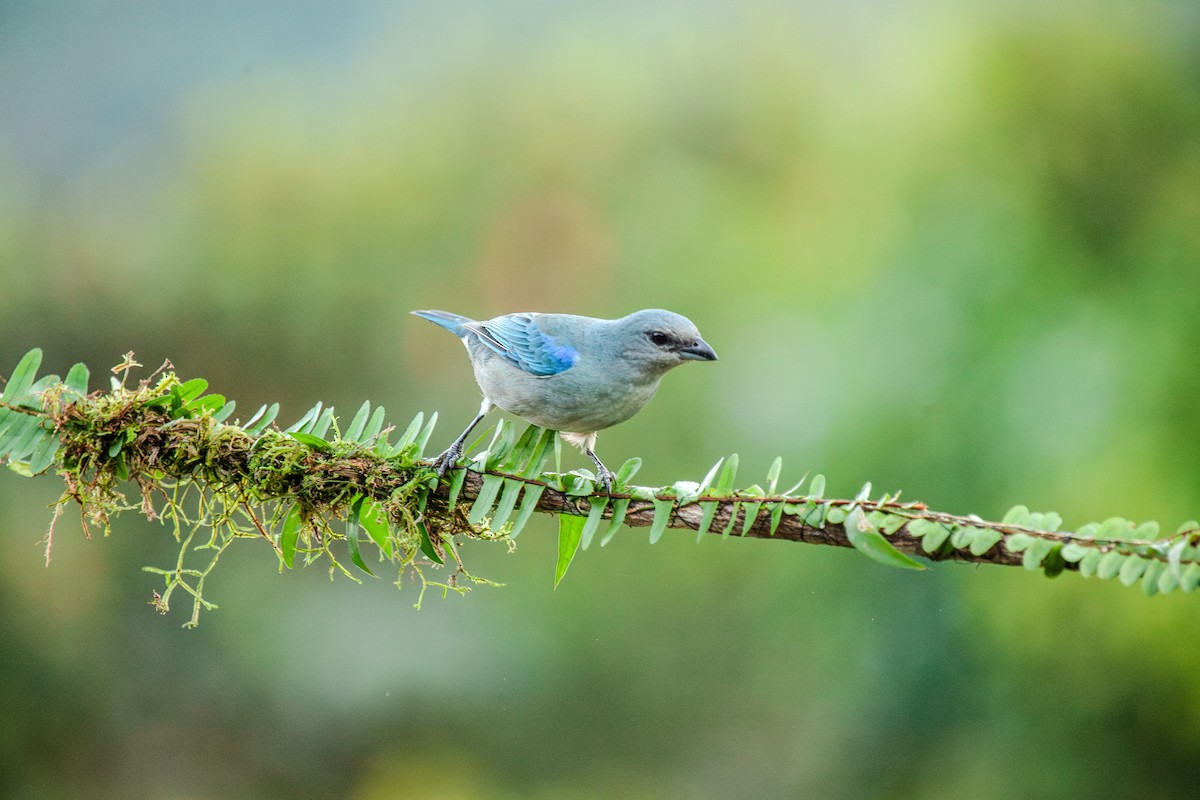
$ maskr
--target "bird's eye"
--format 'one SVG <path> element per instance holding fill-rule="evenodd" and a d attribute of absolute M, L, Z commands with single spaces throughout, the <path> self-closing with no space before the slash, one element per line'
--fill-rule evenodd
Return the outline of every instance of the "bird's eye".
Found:
<path fill-rule="evenodd" d="M 670 341 L 670 337 L 666 334 L 660 331 L 651 331 L 646 334 L 650 341 L 656 346 L 664 346 Z"/>

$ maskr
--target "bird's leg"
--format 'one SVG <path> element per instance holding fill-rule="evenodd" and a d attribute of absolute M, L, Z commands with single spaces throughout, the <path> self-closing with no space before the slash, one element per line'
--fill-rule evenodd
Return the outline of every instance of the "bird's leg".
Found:
<path fill-rule="evenodd" d="M 584 451 L 589 458 L 594 462 L 597 468 L 597 476 L 603 487 L 606 493 L 612 494 L 614 474 L 605 467 L 591 447 L 585 447 Z"/>
<path fill-rule="evenodd" d="M 476 416 L 448 449 L 438 456 L 434 463 L 439 478 L 445 475 L 448 470 L 454 467 L 462 455 L 465 441 L 472 431 L 493 407 L 492 401 L 485 397 Z"/>

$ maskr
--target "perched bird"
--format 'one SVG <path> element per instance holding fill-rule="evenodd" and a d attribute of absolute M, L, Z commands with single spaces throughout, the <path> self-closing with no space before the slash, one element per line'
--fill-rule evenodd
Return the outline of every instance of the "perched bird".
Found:
<path fill-rule="evenodd" d="M 476 417 L 435 463 L 441 476 L 458 462 L 467 436 L 493 407 L 498 407 L 539 426 L 558 431 L 565 440 L 581 448 L 595 464 L 604 489 L 611 492 L 613 475 L 594 453 L 597 432 L 631 418 L 652 398 L 664 373 L 687 361 L 717 361 L 716 352 L 701 338 L 695 325 L 683 316 L 660 309 L 646 309 L 612 321 L 566 314 L 513 313 L 482 322 L 439 310 L 420 310 L 411 312 L 440 326 L 461 338 L 467 348 L 477 383 L 485 396 Z"/>

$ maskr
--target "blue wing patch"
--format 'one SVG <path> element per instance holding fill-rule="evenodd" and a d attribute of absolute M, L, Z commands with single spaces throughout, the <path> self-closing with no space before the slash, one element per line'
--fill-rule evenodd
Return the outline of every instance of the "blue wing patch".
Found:
<path fill-rule="evenodd" d="M 488 347 L 514 366 L 535 376 L 547 376 L 559 374 L 571 368 L 578 360 L 579 354 L 573 347 L 558 343 L 538 328 L 534 317 L 526 312 L 502 316 L 483 322 L 466 322 L 462 327 L 475 335 Z"/>

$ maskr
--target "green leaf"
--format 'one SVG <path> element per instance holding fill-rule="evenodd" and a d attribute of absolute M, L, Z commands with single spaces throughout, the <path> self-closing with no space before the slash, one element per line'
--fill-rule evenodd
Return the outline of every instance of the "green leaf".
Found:
<path fill-rule="evenodd" d="M 1116 550 L 1112 550 L 1104 554 L 1097 566 L 1096 574 L 1099 579 L 1106 580 L 1112 579 L 1118 574 L 1126 558 L 1124 554 Z"/>
<path fill-rule="evenodd" d="M 209 385 L 207 380 L 200 378 L 196 378 L 181 383 L 178 387 L 178 393 L 182 403 L 185 405 L 198 398 L 206 391 Z"/>
<path fill-rule="evenodd" d="M 1040 529 L 1050 532 L 1054 532 L 1058 531 L 1062 524 L 1062 519 L 1060 515 L 1055 512 L 1043 512 L 1040 524 Z"/>
<path fill-rule="evenodd" d="M 674 510 L 674 498 L 661 499 L 657 498 L 653 501 L 654 511 L 654 516 L 651 527 L 649 537 L 650 544 L 655 544 L 661 537 L 666 528 L 671 515 Z"/>
<path fill-rule="evenodd" d="M 770 524 L 769 535 L 774 536 L 780 524 L 786 503 L 782 502 L 777 502 L 770 505 Z"/>
<path fill-rule="evenodd" d="M 1062 556 L 1065 561 L 1072 563 L 1076 563 L 1082 561 L 1090 552 L 1095 552 L 1095 548 L 1076 542 L 1070 542 L 1063 547 Z"/>
<path fill-rule="evenodd" d="M 382 430 L 385 420 L 385 411 L 383 407 L 379 405 L 374 411 L 362 435 L 361 442 L 365 444 L 374 442 Z"/>
<path fill-rule="evenodd" d="M 368 575 L 375 577 L 373 572 L 368 568 L 360 552 L 359 545 L 359 532 L 360 528 L 359 521 L 363 499 L 361 494 L 351 506 L 346 528 L 346 537 L 352 562 Z"/>
<path fill-rule="evenodd" d="M 921 537 L 922 549 L 927 553 L 933 553 L 941 548 L 951 534 L 951 529 L 943 523 L 934 521 L 930 521 L 933 526 L 930 530 Z"/>
<path fill-rule="evenodd" d="M 536 444 L 530 454 L 529 460 L 520 471 L 521 476 L 532 478 L 540 475 L 551 453 L 551 447 L 557 439 L 557 432 L 547 429 L 542 429 L 540 433 Z"/>
<path fill-rule="evenodd" d="M 466 478 L 467 470 L 463 468 L 456 467 L 451 469 L 451 475 L 448 498 L 448 508 L 453 509 L 456 503 Z"/>
<path fill-rule="evenodd" d="M 8 435 L 11 429 L 22 415 L 18 412 L 12 411 L 8 409 L 0 407 L 0 456 L 6 451 L 6 447 L 10 440 Z"/>
<path fill-rule="evenodd" d="M 495 532 L 502 529 L 511 515 L 524 483 L 516 478 L 504 478 L 503 483 L 503 489 L 500 494 L 500 499 L 493 514 L 490 526 Z"/>
<path fill-rule="evenodd" d="M 307 411 L 297 422 L 282 431 L 288 434 L 299 431 L 305 430 L 307 426 L 317 418 L 321 412 L 323 406 L 319 401 L 315 406 Z"/>
<path fill-rule="evenodd" d="M 699 484 L 692 481 L 685 481 L 677 481 L 665 489 L 665 492 L 674 496 L 679 507 L 695 503 L 698 499 L 700 495 L 699 490 Z"/>
<path fill-rule="evenodd" d="M 369 401 L 364 401 L 357 412 L 345 434 L 341 436 L 341 440 L 349 442 L 359 442 L 366 427 L 370 412 L 370 405 Z"/>
<path fill-rule="evenodd" d="M 331 451 L 331 444 L 317 435 L 299 432 L 293 432 L 288 435 L 297 441 L 313 449 L 325 452 Z"/>
<path fill-rule="evenodd" d="M 1181 589 L 1186 592 L 1191 592 L 1196 590 L 1200 585 L 1200 563 L 1191 563 L 1184 571 L 1179 581 Z"/>
<path fill-rule="evenodd" d="M 394 554 L 393 542 L 389 535 L 389 528 L 386 516 L 382 508 L 370 498 L 364 500 L 359 518 L 359 522 L 370 538 L 387 558 L 391 559 Z"/>
<path fill-rule="evenodd" d="M 616 472 L 614 480 L 614 486 L 619 487 L 625 487 L 641 468 L 642 464 L 642 459 L 637 457 L 633 457 L 626 460 Z"/>
<path fill-rule="evenodd" d="M 1149 520 L 1138 525 L 1133 532 L 1132 537 L 1138 539 L 1154 540 L 1158 538 L 1160 534 L 1160 527 L 1157 521 Z"/>
<path fill-rule="evenodd" d="M 826 481 L 825 476 L 821 474 L 816 474 L 811 480 L 807 496 L 813 499 L 822 499 L 826 486 Z"/>
<path fill-rule="evenodd" d="M 598 497 L 592 499 L 590 508 L 581 535 L 581 549 L 587 550 L 603 518 L 603 514 L 609 501 L 609 497 Z"/>
<path fill-rule="evenodd" d="M 957 550 L 966 548 L 980 530 L 970 525 L 957 528 L 952 534 L 950 540 L 952 547 Z"/>
<path fill-rule="evenodd" d="M 261 408 L 250 422 L 244 428 L 248 434 L 255 436 L 260 435 L 277 418 L 280 408 L 279 403 L 274 403 L 268 408 L 266 408 L 266 415 L 262 416 L 264 412 Z"/>
<path fill-rule="evenodd" d="M 1035 542 L 1044 540 L 1022 532 L 1016 532 L 1008 536 L 1005 540 L 1005 547 L 1009 552 L 1016 553 L 1027 551 Z"/>
<path fill-rule="evenodd" d="M 59 439 L 53 435 L 47 435 L 36 444 L 29 458 L 29 470 L 32 475 L 36 475 L 42 473 L 53 463 L 59 447 Z"/>
<path fill-rule="evenodd" d="M 794 496 L 797 491 L 801 488 L 808 478 L 808 473 L 806 472 L 796 484 L 786 491 L 782 493 L 782 496 L 789 497 Z"/>
<path fill-rule="evenodd" d="M 43 356 L 42 350 L 38 348 L 33 348 L 22 357 L 6 384 L 4 393 L 0 395 L 7 404 L 14 405 L 19 404 L 32 385 Z"/>
<path fill-rule="evenodd" d="M 982 556 L 994 547 L 1003 538 L 1003 534 L 999 531 L 994 529 L 976 529 L 976 533 L 973 537 L 969 544 L 969 551 L 976 556 Z"/>
<path fill-rule="evenodd" d="M 18 413 L 18 419 L 5 436 L 4 443 L 0 445 L 0 454 L 7 454 L 11 460 L 23 460 L 33 449 L 40 437 L 52 435 L 41 427 L 41 417 Z"/>
<path fill-rule="evenodd" d="M 1024 550 L 1023 563 L 1024 568 L 1028 570 L 1035 570 L 1039 569 L 1046 558 L 1055 547 L 1056 543 L 1050 540 L 1041 538 L 1035 538 L 1033 542 Z"/>
<path fill-rule="evenodd" d="M 763 504 L 762 502 L 748 502 L 743 505 L 744 512 L 743 515 L 743 522 L 741 532 L 741 536 L 745 537 L 753 525 Z"/>
<path fill-rule="evenodd" d="M 568 496 L 581 497 L 590 496 L 596 489 L 596 477 L 590 470 L 580 469 L 559 476 L 564 491 Z"/>
<path fill-rule="evenodd" d="M 702 514 L 697 533 L 697 542 L 700 542 L 706 533 L 708 532 L 719 506 L 716 501 L 704 501 L 699 504 L 702 509 Z"/>
<path fill-rule="evenodd" d="M 713 481 L 724 462 L 724 458 L 721 458 L 713 465 L 698 486 L 696 492 L 697 496 L 703 496 L 711 488 Z"/>
<path fill-rule="evenodd" d="M 285 518 L 279 536 L 279 545 L 284 563 L 289 569 L 293 567 L 295 555 L 297 550 L 299 531 L 301 523 L 301 513 L 298 505 L 294 505 Z"/>
<path fill-rule="evenodd" d="M 236 409 L 236 401 L 229 401 L 213 414 L 213 420 L 217 422 L 223 422 L 229 418 Z"/>
<path fill-rule="evenodd" d="M 565 575 L 579 548 L 585 521 L 583 517 L 565 514 L 560 514 L 559 518 L 558 553 L 555 574 L 554 586 L 557 587 Z"/>
<path fill-rule="evenodd" d="M 1047 578 L 1053 578 L 1062 573 L 1065 568 L 1065 562 L 1061 555 L 1062 546 L 1059 544 L 1055 544 L 1042 562 L 1042 569 Z"/>
<path fill-rule="evenodd" d="M 1148 563 L 1143 573 L 1141 580 L 1141 587 L 1143 592 L 1148 596 L 1155 596 L 1159 591 L 1159 584 L 1160 578 L 1165 572 L 1169 572 L 1165 563 L 1160 561 L 1153 561 Z"/>
<path fill-rule="evenodd" d="M 112 461 L 114 473 L 119 480 L 125 481 L 129 480 L 130 474 L 123 454 L 119 454 Z"/>
<path fill-rule="evenodd" d="M 726 539 L 734 528 L 737 520 L 741 504 L 735 501 L 730 504 L 730 515 L 726 524 L 721 534 L 722 538 Z"/>
<path fill-rule="evenodd" d="M 321 415 L 309 428 L 304 431 L 320 438 L 324 439 L 334 419 L 334 409 L 329 406 Z"/>
<path fill-rule="evenodd" d="M 186 404 L 187 409 L 194 414 L 199 414 L 204 412 L 215 413 L 224 407 L 227 401 L 223 395 L 217 394 L 209 394 L 190 401 Z"/>
<path fill-rule="evenodd" d="M 543 484 L 526 484 L 517 517 L 509 534 L 509 538 L 515 539 L 532 515 L 545 488 Z"/>
<path fill-rule="evenodd" d="M 42 418 L 32 416 L 28 418 L 34 423 L 26 429 L 23 436 L 18 439 L 12 446 L 9 454 L 12 459 L 19 460 L 27 460 L 32 453 L 38 448 L 39 444 L 48 439 L 55 442 L 57 438 L 52 430 L 46 426 L 51 423 Z"/>
<path fill-rule="evenodd" d="M 774 496 L 782 468 L 782 457 L 776 457 L 768 471 L 767 478 L 767 484 L 766 495 Z"/>
<path fill-rule="evenodd" d="M 1182 579 L 1182 555 L 1188 544 L 1187 537 L 1179 539 L 1168 551 L 1168 562 L 1171 571 L 1178 581 Z"/>
<path fill-rule="evenodd" d="M 872 528 L 861 508 L 856 505 L 848 514 L 844 527 L 851 544 L 860 552 L 872 559 L 889 566 L 908 569 L 923 570 L 927 568 L 898 550 L 881 534 Z"/>
<path fill-rule="evenodd" d="M 613 514 L 607 529 L 600 541 L 600 547 L 605 546 L 614 536 L 623 523 L 626 516 L 628 506 L 630 501 L 625 498 L 613 499 Z"/>
<path fill-rule="evenodd" d="M 932 533 L 935 533 L 944 528 L 941 524 L 933 520 L 922 518 L 913 518 L 908 521 L 906 527 L 909 534 L 915 538 L 920 539 Z"/>
<path fill-rule="evenodd" d="M 520 464 L 527 463 L 528 458 L 537 442 L 542 429 L 535 425 L 530 424 L 522 431 L 521 435 L 517 437 L 516 442 L 496 465 L 499 471 L 510 472 L 518 470 Z"/>
<path fill-rule="evenodd" d="M 438 564 L 444 564 L 443 558 L 434 545 L 430 534 L 427 527 L 424 522 L 418 522 L 419 543 L 419 547 L 423 554 L 432 561 Z"/>
<path fill-rule="evenodd" d="M 468 520 L 471 525 L 478 525 L 489 515 L 496 500 L 497 495 L 504 481 L 504 477 L 497 475 L 483 475 L 482 485 L 469 513 Z"/>
<path fill-rule="evenodd" d="M 1100 524 L 1096 534 L 1096 538 L 1109 541 L 1126 539 L 1131 529 L 1131 525 L 1126 519 L 1115 517 L 1106 520 Z"/>
<path fill-rule="evenodd" d="M 507 420 L 502 419 L 495 425 L 493 438 L 487 449 L 483 464 L 483 470 L 492 470 L 497 468 L 514 445 L 515 439 L 515 425 Z"/>
<path fill-rule="evenodd" d="M 731 455 L 725 460 L 713 492 L 717 496 L 727 496 L 732 491 L 736 475 L 738 464 L 738 456 L 736 453 Z"/>
<path fill-rule="evenodd" d="M 88 386 L 90 374 L 86 365 L 82 363 L 76 363 L 71 367 L 66 376 L 65 383 L 68 390 L 80 397 L 85 397 L 88 393 Z"/>
<path fill-rule="evenodd" d="M 1200 529 L 1200 523 L 1195 520 L 1189 520 L 1180 525 L 1178 529 L 1176 530 L 1175 535 L 1179 535 L 1194 532 Z"/>
<path fill-rule="evenodd" d="M 1031 515 L 1029 509 L 1023 505 L 1018 505 L 1013 507 L 1006 513 L 1001 522 L 1006 525 L 1025 526 L 1030 520 Z"/>
<path fill-rule="evenodd" d="M 178 408 L 178 397 L 173 388 L 164 394 L 147 400 L 144 405 L 147 408 L 155 408 L 164 406 L 170 404 L 174 408 Z"/>
<path fill-rule="evenodd" d="M 1167 594 L 1175 590 L 1180 584 L 1179 577 L 1168 568 L 1160 570 L 1157 589 L 1160 594 Z"/>
<path fill-rule="evenodd" d="M 1079 563 L 1078 570 L 1081 576 L 1090 578 L 1096 575 L 1098 567 L 1105 554 L 1096 548 L 1088 548 L 1088 552 Z"/>
<path fill-rule="evenodd" d="M 1142 577 L 1148 566 L 1148 562 L 1138 557 L 1129 557 L 1121 566 L 1118 576 L 1119 581 L 1126 586 L 1130 586 Z"/>
<path fill-rule="evenodd" d="M 806 511 L 802 518 L 805 525 L 814 528 L 820 529 L 824 528 L 826 521 L 826 516 L 831 506 L 821 502 L 811 502 L 812 507 Z"/>
<path fill-rule="evenodd" d="M 394 456 L 398 455 L 414 441 L 424 422 L 424 412 L 419 412 L 411 421 L 392 449 L 389 455 Z"/>

